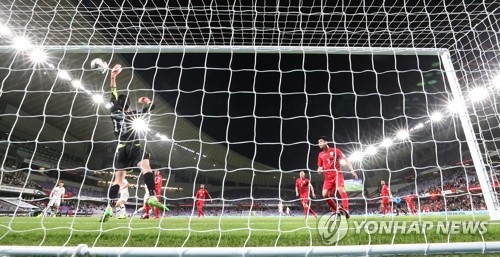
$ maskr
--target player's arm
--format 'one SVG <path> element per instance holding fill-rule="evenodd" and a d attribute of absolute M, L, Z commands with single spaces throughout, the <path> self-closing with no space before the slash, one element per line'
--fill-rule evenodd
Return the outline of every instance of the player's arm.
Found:
<path fill-rule="evenodd" d="M 121 71 L 122 70 L 122 66 L 120 64 L 116 64 L 112 69 L 110 79 L 111 77 L 110 86 L 112 94 L 112 100 L 117 100 L 118 98 L 118 94 L 116 88 L 117 87 L 116 82 L 116 78 Z"/>
<path fill-rule="evenodd" d="M 313 185 L 309 182 L 310 191 L 313 198 L 316 198 L 316 194 L 315 196 Z"/>
<path fill-rule="evenodd" d="M 345 161 L 346 164 L 350 171 L 350 172 L 355 179 L 358 179 L 358 176 L 354 170 L 352 164 L 346 156 L 342 153 L 342 155 L 341 155 Z"/>
<path fill-rule="evenodd" d="M 211 200 L 212 198 L 208 191 L 206 189 L 206 193 Z"/>
<path fill-rule="evenodd" d="M 155 108 L 155 106 L 152 102 L 148 97 L 140 97 L 138 101 L 138 103 L 141 103 L 147 105 L 142 109 L 142 113 L 147 113 L 149 112 Z"/>
<path fill-rule="evenodd" d="M 318 157 L 318 173 L 322 173 L 323 171 L 323 162 L 319 154 Z"/>

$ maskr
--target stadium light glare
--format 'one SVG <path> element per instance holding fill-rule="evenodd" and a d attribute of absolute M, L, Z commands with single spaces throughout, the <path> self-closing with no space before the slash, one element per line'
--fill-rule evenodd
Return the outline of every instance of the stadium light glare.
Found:
<path fill-rule="evenodd" d="M 93 96 L 92 94 L 92 99 L 95 103 L 100 104 L 104 103 L 104 99 L 103 95 L 98 94 L 94 94 Z"/>
<path fill-rule="evenodd" d="M 356 151 L 354 152 L 349 156 L 349 160 L 353 161 L 354 162 L 358 162 L 362 161 L 363 157 L 363 153 L 360 151 Z"/>
<path fill-rule="evenodd" d="M 82 84 L 80 80 L 72 80 L 71 82 L 72 86 L 76 88 L 77 89 L 78 89 L 82 88 Z"/>
<path fill-rule="evenodd" d="M 134 119 L 132 122 L 132 129 L 136 131 L 143 132 L 149 131 L 149 127 L 147 123 L 144 119 L 139 117 L 139 118 Z"/>
<path fill-rule="evenodd" d="M 10 36 L 12 33 L 10 29 L 5 25 L 0 25 L 0 36 Z"/>
<path fill-rule="evenodd" d="M 149 131 L 149 127 L 147 123 L 143 118 L 140 117 L 135 119 L 132 122 L 132 129 L 139 132 L 145 132 Z"/>
<path fill-rule="evenodd" d="M 383 140 L 381 144 L 381 146 L 386 147 L 386 148 L 390 147 L 393 143 L 392 139 L 388 138 L 387 138 Z"/>
<path fill-rule="evenodd" d="M 20 36 L 13 38 L 12 43 L 13 47 L 17 49 L 17 51 L 24 51 L 28 50 L 33 47 L 33 46 L 29 40 L 28 38 Z"/>
<path fill-rule="evenodd" d="M 162 141 L 168 141 L 169 139 L 167 136 L 163 135 L 161 135 L 160 138 Z"/>
<path fill-rule="evenodd" d="M 400 140 L 405 140 L 409 138 L 409 132 L 406 130 L 401 130 L 398 132 L 397 133 L 396 137 Z"/>
<path fill-rule="evenodd" d="M 376 154 L 377 152 L 377 147 L 376 147 L 372 145 L 372 146 L 367 147 L 367 149 L 365 151 L 367 155 L 372 156 Z"/>
<path fill-rule="evenodd" d="M 35 49 L 30 53 L 30 57 L 33 63 L 37 63 L 36 64 L 45 62 L 47 60 L 47 56 L 46 52 L 41 49 Z"/>
<path fill-rule="evenodd" d="M 162 135 L 160 133 L 156 133 L 155 135 L 157 138 L 161 138 Z"/>
<path fill-rule="evenodd" d="M 483 87 L 477 87 L 475 88 L 470 90 L 469 93 L 469 97 L 472 102 L 478 102 L 482 101 L 488 97 L 489 93 L 487 89 Z"/>
<path fill-rule="evenodd" d="M 61 70 L 58 73 L 58 78 L 65 80 L 69 80 L 67 81 L 71 80 L 71 77 L 69 73 L 67 72 L 69 71 Z"/>
<path fill-rule="evenodd" d="M 340 160 L 340 164 L 342 165 L 346 165 L 346 163 L 345 159 L 341 159 L 343 160 Z"/>
<path fill-rule="evenodd" d="M 114 105 L 111 103 L 106 103 L 105 106 L 105 107 L 109 109 Z"/>
<path fill-rule="evenodd" d="M 414 128 L 414 130 L 416 130 L 424 127 L 424 124 L 421 122 L 422 123 L 418 123 Z"/>
<path fill-rule="evenodd" d="M 440 112 L 436 112 L 432 113 L 430 118 L 431 118 L 432 121 L 437 122 L 441 121 L 443 118 L 443 114 Z"/>

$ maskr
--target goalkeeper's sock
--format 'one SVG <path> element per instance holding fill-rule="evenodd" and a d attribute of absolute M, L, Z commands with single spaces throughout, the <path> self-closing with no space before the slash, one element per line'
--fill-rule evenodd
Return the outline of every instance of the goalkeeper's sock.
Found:
<path fill-rule="evenodd" d="M 111 186 L 109 190 L 109 195 L 108 195 L 111 200 L 116 199 L 118 195 L 120 187 L 120 186 L 121 185 L 115 184 Z"/>
<path fill-rule="evenodd" d="M 154 179 L 153 173 L 151 172 L 146 172 L 148 173 L 144 173 L 144 177 L 145 183 L 147 187 L 147 189 L 149 193 L 150 197 L 156 195 Z"/>
<path fill-rule="evenodd" d="M 386 210 L 385 207 L 382 207 L 382 214 L 385 215 L 386 214 Z"/>
<path fill-rule="evenodd" d="M 156 218 L 160 217 L 160 209 L 156 207 L 155 208 L 155 217 L 158 217 Z"/>
<path fill-rule="evenodd" d="M 349 211 L 348 198 L 348 196 L 346 192 L 345 191 L 341 193 L 342 203 L 343 209 L 347 211 Z"/>

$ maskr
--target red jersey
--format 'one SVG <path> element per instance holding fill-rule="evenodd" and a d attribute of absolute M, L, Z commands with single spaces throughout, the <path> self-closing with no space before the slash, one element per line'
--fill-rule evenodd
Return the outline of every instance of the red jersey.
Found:
<path fill-rule="evenodd" d="M 299 190 L 299 192 L 300 196 L 307 197 L 308 197 L 309 193 L 309 186 L 310 182 L 307 178 L 301 179 L 303 178 L 298 178 L 296 181 L 296 186 Z"/>
<path fill-rule="evenodd" d="M 329 148 L 325 151 L 321 151 L 318 156 L 318 167 L 322 167 L 325 177 L 326 178 L 336 179 L 336 172 L 341 172 L 341 166 L 340 162 L 344 157 L 344 155 L 340 149 L 336 148 Z"/>
<path fill-rule="evenodd" d="M 389 187 L 387 185 L 383 185 L 382 188 L 381 195 L 384 196 L 389 196 Z"/>
<path fill-rule="evenodd" d="M 197 201 L 198 200 L 204 200 L 207 195 L 208 195 L 208 191 L 204 189 L 199 189 L 196 194 Z"/>
<path fill-rule="evenodd" d="M 413 205 L 414 203 L 413 204 L 414 197 L 413 195 L 409 195 L 407 196 L 406 196 L 405 200 L 408 205 Z"/>
<path fill-rule="evenodd" d="M 157 191 L 161 191 L 162 183 L 163 178 L 162 177 L 161 175 L 156 175 L 154 179 L 155 186 L 155 190 Z"/>

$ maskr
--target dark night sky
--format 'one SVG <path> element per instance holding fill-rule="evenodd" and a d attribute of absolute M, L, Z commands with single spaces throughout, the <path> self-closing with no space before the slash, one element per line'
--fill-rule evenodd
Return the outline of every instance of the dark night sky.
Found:
<path fill-rule="evenodd" d="M 318 150 L 314 145 L 319 134 L 333 137 L 340 148 L 347 152 L 359 146 L 359 142 L 366 144 L 378 142 L 385 133 L 392 136 L 398 128 L 413 126 L 432 110 L 424 106 L 437 106 L 446 100 L 441 74 L 435 71 L 437 58 L 424 56 L 380 56 L 318 55 L 238 54 L 161 54 L 147 54 L 124 56 L 135 69 L 167 102 L 176 107 L 176 114 L 187 116 L 190 121 L 217 141 L 225 142 L 227 136 L 230 149 L 262 163 L 285 170 L 308 168 L 314 169 Z M 422 80 L 426 83 L 425 94 Z M 155 66 L 160 67 L 155 73 Z"/>

